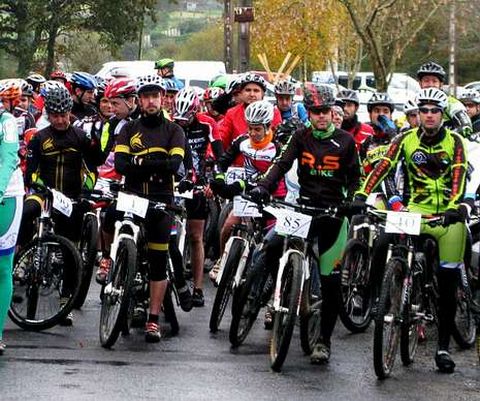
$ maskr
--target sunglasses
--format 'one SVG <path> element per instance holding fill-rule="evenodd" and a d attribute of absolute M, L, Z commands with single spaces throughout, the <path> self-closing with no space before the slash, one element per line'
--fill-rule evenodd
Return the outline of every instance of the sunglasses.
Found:
<path fill-rule="evenodd" d="M 420 113 L 426 114 L 430 113 L 435 114 L 441 113 L 444 111 L 440 108 L 436 107 L 432 108 L 424 107 L 420 107 L 419 109 Z"/>

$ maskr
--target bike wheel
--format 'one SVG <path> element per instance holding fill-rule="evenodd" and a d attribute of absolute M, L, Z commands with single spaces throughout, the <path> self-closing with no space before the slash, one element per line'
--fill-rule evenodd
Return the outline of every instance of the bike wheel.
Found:
<path fill-rule="evenodd" d="M 124 238 L 119 243 L 116 257 L 109 275 L 104 291 L 104 295 L 101 307 L 99 333 L 101 345 L 105 348 L 109 348 L 114 345 L 121 331 L 125 330 L 125 326 L 128 319 L 127 315 L 130 308 L 131 292 L 136 269 L 136 263 L 137 255 L 135 243 L 131 238 Z"/>
<path fill-rule="evenodd" d="M 213 260 L 217 258 L 219 253 L 218 246 L 219 242 L 218 227 L 219 215 L 220 213 L 219 206 L 214 198 L 212 199 L 208 199 L 208 208 L 209 212 L 205 223 L 204 234 L 204 250 L 206 256 Z"/>
<path fill-rule="evenodd" d="M 269 276 L 269 271 L 262 266 L 261 270 L 257 269 L 249 269 L 244 282 L 240 289 L 234 310 L 232 310 L 232 318 L 229 333 L 229 339 L 233 347 L 237 347 L 243 343 L 248 335 L 255 321 L 262 306 L 267 303 L 270 297 L 270 291 L 267 295 L 265 291 Z"/>
<path fill-rule="evenodd" d="M 165 320 L 170 324 L 171 330 L 170 332 L 172 336 L 178 335 L 179 329 L 179 325 L 174 305 L 173 300 L 173 296 L 172 285 L 174 284 L 169 283 L 166 291 L 163 303 L 163 311 L 165 316 Z"/>
<path fill-rule="evenodd" d="M 280 298 L 280 309 L 274 312 L 272 336 L 270 346 L 270 352 L 271 368 L 275 371 L 280 371 L 287 355 L 296 320 L 300 299 L 301 292 L 302 270 L 303 258 L 297 253 L 290 254 L 281 278 Z"/>
<path fill-rule="evenodd" d="M 301 348 L 306 355 L 310 355 L 320 335 L 321 311 L 321 294 L 320 285 L 315 285 L 311 275 L 310 279 L 305 281 L 302 296 L 299 319 L 300 321 L 300 334 Z"/>
<path fill-rule="evenodd" d="M 98 224 L 96 216 L 92 214 L 86 214 L 83 222 L 79 249 L 83 265 L 83 272 L 76 301 L 74 304 L 74 309 L 80 309 L 83 305 L 86 299 L 90 287 L 95 261 L 97 250 L 97 244 Z"/>
<path fill-rule="evenodd" d="M 378 311 L 375 317 L 374 339 L 373 350 L 373 358 L 375 373 L 379 379 L 386 379 L 391 373 L 393 368 L 398 346 L 400 339 L 400 326 L 402 318 L 402 291 L 405 267 L 402 259 L 396 258 L 392 258 L 387 263 L 381 288 L 380 297 L 378 304 Z"/>
<path fill-rule="evenodd" d="M 56 325 L 68 315 L 72 309 L 77 296 L 80 279 L 82 272 L 82 263 L 78 251 L 72 242 L 61 236 L 52 234 L 40 239 L 34 239 L 15 256 L 13 272 L 13 295 L 9 311 L 9 315 L 13 322 L 23 329 L 37 331 L 48 329 Z M 36 269 L 34 261 L 37 257 L 38 263 L 38 269 Z"/>
<path fill-rule="evenodd" d="M 350 239 L 346 247 L 342 263 L 342 302 L 339 313 L 340 318 L 345 327 L 353 333 L 360 333 L 365 331 L 370 324 L 372 319 L 371 312 L 373 304 L 373 299 L 368 275 L 369 261 L 369 253 L 367 244 L 355 239 Z"/>
<path fill-rule="evenodd" d="M 213 305 L 209 323 L 210 331 L 214 333 L 217 332 L 225 311 L 232 292 L 232 283 L 245 246 L 243 241 L 239 239 L 234 239 L 233 241 L 223 269 L 221 279 L 218 287 Z"/>
<path fill-rule="evenodd" d="M 463 280 L 460 280 L 457 292 L 457 305 L 455 318 L 455 322 L 452 333 L 453 338 L 462 349 L 469 349 L 475 344 L 476 334 L 476 323 L 474 314 L 471 308 L 472 297 L 470 288 L 468 283 L 463 283 Z"/>
<path fill-rule="evenodd" d="M 403 320 L 401 324 L 400 345 L 400 354 L 403 365 L 407 366 L 413 363 L 418 345 L 418 335 L 419 329 L 422 324 L 422 320 L 418 318 L 418 313 L 424 311 L 422 301 L 423 297 L 422 292 L 422 286 L 419 275 L 413 275 L 410 291 L 406 298 L 407 299 L 407 303 L 403 305 Z"/>

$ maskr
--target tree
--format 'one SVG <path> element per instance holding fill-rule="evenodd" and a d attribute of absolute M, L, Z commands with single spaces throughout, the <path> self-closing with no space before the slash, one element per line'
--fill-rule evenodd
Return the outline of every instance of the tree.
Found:
<path fill-rule="evenodd" d="M 443 4 L 444 6 L 447 0 L 337 0 L 345 7 L 353 26 L 368 54 L 368 58 L 375 76 L 378 91 L 387 91 L 389 76 L 395 71 L 397 63 L 410 45 Z"/>

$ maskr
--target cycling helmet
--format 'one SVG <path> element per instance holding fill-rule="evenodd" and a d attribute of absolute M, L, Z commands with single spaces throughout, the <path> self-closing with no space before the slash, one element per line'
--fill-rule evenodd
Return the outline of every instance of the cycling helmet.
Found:
<path fill-rule="evenodd" d="M 32 97 L 33 95 L 33 86 L 23 79 L 19 79 L 22 93 L 22 96 Z"/>
<path fill-rule="evenodd" d="M 187 121 L 197 112 L 200 102 L 197 94 L 194 89 L 189 87 L 183 89 L 179 91 L 175 98 L 175 108 L 174 119 Z"/>
<path fill-rule="evenodd" d="M 445 80 L 446 75 L 445 71 L 442 66 L 434 62 L 430 61 L 421 65 L 417 72 L 417 76 L 418 80 L 420 80 L 425 76 L 429 75 L 436 76 L 442 82 L 446 81 Z"/>
<path fill-rule="evenodd" d="M 242 82 L 243 75 L 239 74 L 240 75 L 234 75 L 229 77 L 228 83 L 225 90 L 226 93 L 229 94 L 239 89 Z"/>
<path fill-rule="evenodd" d="M 274 115 L 274 106 L 269 102 L 265 100 L 259 100 L 261 101 L 256 101 L 247 106 L 245 110 L 245 118 L 248 123 L 254 125 L 270 125 L 273 119 Z"/>
<path fill-rule="evenodd" d="M 304 104 L 307 109 L 318 108 L 328 108 L 332 107 L 335 103 L 335 99 L 333 93 L 333 89 L 329 86 L 325 84 L 312 83 L 310 82 L 305 84 L 304 91 Z"/>
<path fill-rule="evenodd" d="M 406 101 L 403 107 L 403 111 L 406 115 L 407 114 L 414 111 L 418 111 L 418 106 L 414 99 L 410 99 Z"/>
<path fill-rule="evenodd" d="M 442 90 L 435 88 L 427 88 L 421 90 L 416 97 L 416 102 L 419 107 L 423 104 L 434 104 L 439 107 L 443 109 L 447 106 L 448 101 L 448 97 Z"/>
<path fill-rule="evenodd" d="M 168 78 L 164 79 L 163 78 L 164 85 L 166 92 L 179 92 L 180 89 L 179 89 L 177 84 L 176 81 Z"/>
<path fill-rule="evenodd" d="M 220 88 L 216 87 L 212 87 L 206 89 L 203 95 L 203 101 L 206 103 L 211 102 L 215 100 L 221 95 L 224 93 L 224 90 Z"/>
<path fill-rule="evenodd" d="M 97 84 L 96 95 L 97 100 L 99 100 L 105 97 L 105 93 L 107 85 L 108 85 L 106 80 L 100 77 L 96 77 Z"/>
<path fill-rule="evenodd" d="M 378 106 L 381 105 L 389 107 L 391 113 L 394 109 L 394 103 L 393 101 L 388 94 L 389 93 L 381 92 L 377 92 L 372 95 L 367 104 L 367 109 L 369 113 L 373 110 L 374 106 Z"/>
<path fill-rule="evenodd" d="M 124 98 L 136 95 L 136 80 L 132 78 L 118 78 L 111 81 L 107 86 L 105 90 L 105 97 L 110 98 Z"/>
<path fill-rule="evenodd" d="M 220 74 L 222 75 L 215 76 L 210 82 L 209 87 L 215 87 L 220 88 L 224 90 L 226 89 L 228 83 L 228 79 L 227 75 L 226 75 Z"/>
<path fill-rule="evenodd" d="M 48 92 L 45 101 L 45 108 L 48 113 L 65 113 L 71 111 L 73 105 L 73 101 L 71 96 L 67 88 L 63 86 L 54 88 Z"/>
<path fill-rule="evenodd" d="M 29 75 L 26 79 L 26 81 L 32 85 L 34 87 L 35 87 L 45 82 L 46 82 L 46 80 L 42 75 L 36 73 Z"/>
<path fill-rule="evenodd" d="M 351 89 L 346 89 L 338 92 L 337 96 L 337 100 L 338 99 L 344 102 L 350 102 L 355 103 L 358 107 L 360 103 L 358 95 L 356 91 Z"/>
<path fill-rule="evenodd" d="M 61 83 L 57 81 L 50 80 L 45 82 L 40 86 L 40 95 L 45 98 L 47 96 L 48 92 L 56 88 L 63 87 L 65 86 Z"/>
<path fill-rule="evenodd" d="M 90 74 L 85 72 L 74 72 L 71 77 L 71 81 L 73 88 L 77 87 L 81 88 L 85 90 L 92 90 L 96 88 L 97 84 L 97 83 L 93 75 Z"/>
<path fill-rule="evenodd" d="M 274 87 L 274 93 L 280 95 L 288 95 L 293 96 L 295 93 L 295 87 L 293 82 L 289 79 L 284 79 L 286 80 L 281 80 L 276 83 Z"/>
<path fill-rule="evenodd" d="M 151 75 L 147 75 L 137 78 L 136 89 L 138 95 L 147 92 L 163 92 L 165 89 L 163 78 L 158 75 L 149 74 Z"/>
<path fill-rule="evenodd" d="M 156 61 L 155 65 L 155 69 L 169 68 L 173 69 L 174 67 L 174 60 L 169 58 L 165 58 L 157 61 Z"/>
<path fill-rule="evenodd" d="M 471 88 L 473 89 L 467 89 L 462 92 L 458 98 L 462 103 L 471 103 L 480 104 L 480 93 L 478 90 Z"/>
<path fill-rule="evenodd" d="M 0 91 L 0 99 L 11 100 L 19 99 L 22 94 L 21 82 L 17 79 L 8 79 L 2 82 L 2 87 Z"/>
<path fill-rule="evenodd" d="M 242 78 L 241 83 L 240 85 L 242 90 L 246 85 L 247 85 L 251 83 L 257 84 L 259 86 L 264 90 L 262 91 L 266 91 L 266 87 L 267 88 L 265 79 L 261 76 L 257 74 L 249 72 L 245 74 L 244 74 Z"/>
<path fill-rule="evenodd" d="M 52 80 L 57 79 L 62 79 L 65 83 L 67 80 L 67 78 L 64 72 L 60 70 L 55 70 L 57 71 L 53 71 L 50 75 L 50 79 Z"/>

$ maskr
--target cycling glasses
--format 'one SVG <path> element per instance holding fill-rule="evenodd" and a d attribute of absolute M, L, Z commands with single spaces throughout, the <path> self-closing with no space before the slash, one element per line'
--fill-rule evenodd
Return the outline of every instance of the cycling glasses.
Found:
<path fill-rule="evenodd" d="M 419 109 L 420 113 L 425 114 L 431 113 L 434 114 L 442 113 L 443 111 L 444 110 L 438 107 L 428 108 L 430 107 L 420 107 Z"/>

